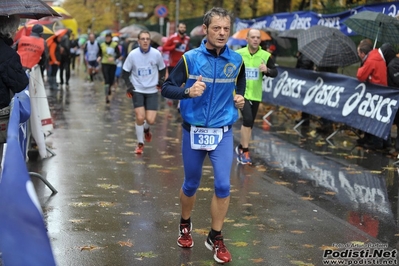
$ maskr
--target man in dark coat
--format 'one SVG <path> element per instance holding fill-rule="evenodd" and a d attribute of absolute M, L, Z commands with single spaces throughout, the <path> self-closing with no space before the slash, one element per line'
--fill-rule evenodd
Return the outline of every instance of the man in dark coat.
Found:
<path fill-rule="evenodd" d="M 1 16 L 0 19 L 0 89 L 0 110 L 10 105 L 11 95 L 10 91 L 14 93 L 20 92 L 26 88 L 29 83 L 29 80 L 22 66 L 20 57 L 17 53 L 11 46 L 14 43 L 12 38 L 16 31 L 18 27 L 20 21 L 19 16 L 11 16 L 5 17 Z M 15 30 L 12 32 L 6 32 L 12 28 L 10 24 L 15 25 Z"/>

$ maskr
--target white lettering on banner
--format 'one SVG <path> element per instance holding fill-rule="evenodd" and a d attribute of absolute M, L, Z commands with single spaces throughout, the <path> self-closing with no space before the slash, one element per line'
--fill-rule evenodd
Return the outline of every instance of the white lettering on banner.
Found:
<path fill-rule="evenodd" d="M 300 98 L 301 88 L 301 86 L 306 84 L 306 82 L 307 81 L 290 78 L 289 77 L 287 70 L 280 75 L 280 78 L 277 83 L 274 90 L 273 95 L 274 98 L 277 98 L 280 93 L 284 96 L 295 98 Z"/>
<path fill-rule="evenodd" d="M 325 17 L 327 18 L 322 18 L 318 21 L 317 25 L 320 25 L 332 28 L 336 28 L 336 29 L 340 30 L 340 17 Z"/>
<path fill-rule="evenodd" d="M 399 10 L 398 12 L 395 5 L 392 5 L 388 7 L 388 11 L 387 15 L 395 17 L 399 14 Z M 385 8 L 384 8 L 382 13 L 385 13 Z"/>
<path fill-rule="evenodd" d="M 267 92 L 271 92 L 273 88 L 273 78 L 268 77 L 264 76 L 263 78 L 262 87 L 262 91 Z"/>
<path fill-rule="evenodd" d="M 361 89 L 362 90 L 351 95 L 345 103 L 342 112 L 342 116 L 347 116 L 353 112 L 358 107 L 358 114 L 362 116 L 377 120 L 383 123 L 390 123 L 393 112 L 393 107 L 395 107 L 398 101 L 390 98 L 385 98 L 382 96 L 377 94 L 373 95 L 366 91 L 366 85 L 363 83 L 356 86 L 355 90 Z M 386 116 L 381 115 L 381 111 L 385 109 Z"/>
<path fill-rule="evenodd" d="M 322 105 L 326 105 L 330 107 L 338 108 L 340 99 L 340 93 L 344 92 L 345 88 L 337 86 L 329 85 L 324 85 L 324 80 L 320 77 L 318 77 L 315 82 L 316 84 L 307 90 L 303 101 L 303 105 L 305 106 L 314 100 L 315 103 Z"/>
<path fill-rule="evenodd" d="M 272 22 L 270 24 L 270 28 L 272 28 L 279 31 L 283 31 L 286 30 L 287 19 L 279 19 L 275 16 L 273 16 Z"/>
<path fill-rule="evenodd" d="M 244 29 L 249 28 L 249 23 L 239 22 L 238 22 L 236 26 L 236 31 L 238 31 Z"/>
<path fill-rule="evenodd" d="M 302 18 L 297 15 L 299 14 L 295 14 L 294 17 L 294 18 L 290 26 L 290 29 L 307 29 L 311 27 L 311 17 L 306 17 Z"/>
<path fill-rule="evenodd" d="M 264 21 L 260 21 L 256 22 L 253 24 L 252 24 L 251 28 L 258 29 L 266 28 L 267 21 L 265 19 Z"/>

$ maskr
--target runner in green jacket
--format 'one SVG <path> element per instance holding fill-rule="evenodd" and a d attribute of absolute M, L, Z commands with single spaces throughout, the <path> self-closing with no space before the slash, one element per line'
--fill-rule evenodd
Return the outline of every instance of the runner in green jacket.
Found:
<path fill-rule="evenodd" d="M 245 99 L 245 104 L 243 109 L 241 110 L 243 118 L 243 123 L 241 129 L 241 140 L 239 145 L 234 149 L 237 154 L 237 161 L 243 164 L 252 164 L 252 161 L 249 155 L 249 143 L 254 123 L 260 103 L 262 99 L 262 84 L 263 76 L 276 77 L 278 72 L 271 54 L 260 47 L 261 37 L 261 32 L 257 29 L 252 29 L 248 31 L 247 40 L 247 46 L 236 51 L 238 53 L 242 55 L 245 66 L 246 74 L 246 89 L 244 97 Z"/>

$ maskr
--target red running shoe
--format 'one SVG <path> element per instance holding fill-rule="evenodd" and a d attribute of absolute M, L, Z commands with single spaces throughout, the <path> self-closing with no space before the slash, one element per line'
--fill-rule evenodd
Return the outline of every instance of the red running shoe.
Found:
<path fill-rule="evenodd" d="M 146 142 L 151 142 L 152 136 L 152 135 L 149 128 L 146 130 L 144 130 L 144 135 Z"/>
<path fill-rule="evenodd" d="M 136 154 L 142 154 L 143 152 L 144 144 L 143 143 L 139 143 L 136 148 L 135 153 Z"/>
<path fill-rule="evenodd" d="M 212 242 L 208 235 L 208 237 L 205 242 L 205 246 L 210 250 L 214 252 L 214 258 L 216 262 L 221 263 L 226 263 L 231 261 L 232 260 L 230 252 L 227 249 L 224 244 L 223 240 L 223 236 L 219 235 L 217 236 L 216 236 L 214 241 Z"/>
<path fill-rule="evenodd" d="M 189 248 L 193 247 L 194 243 L 191 234 L 192 228 L 192 224 L 180 224 L 179 227 L 179 235 L 177 241 L 178 246 L 184 248 Z"/>

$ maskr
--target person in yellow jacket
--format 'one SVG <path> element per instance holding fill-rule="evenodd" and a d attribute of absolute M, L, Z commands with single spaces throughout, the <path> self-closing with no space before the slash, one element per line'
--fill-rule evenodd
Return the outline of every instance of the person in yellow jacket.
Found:
<path fill-rule="evenodd" d="M 114 84 L 116 68 L 117 67 L 116 63 L 117 59 L 122 59 L 120 51 L 118 47 L 118 43 L 112 41 L 112 33 L 107 33 L 105 37 L 105 42 L 101 43 L 100 48 L 101 46 L 102 56 L 101 61 L 104 80 L 104 86 L 106 101 L 107 105 L 110 101 L 109 97 L 111 94 L 111 86 Z"/>
<path fill-rule="evenodd" d="M 252 29 L 248 31 L 246 41 L 247 39 L 247 46 L 236 51 L 237 53 L 241 54 L 244 62 L 246 73 L 246 88 L 244 97 L 245 101 L 244 107 L 241 110 L 243 121 L 241 129 L 241 137 L 240 144 L 234 149 L 237 154 L 237 161 L 242 164 L 252 164 L 252 161 L 249 155 L 249 143 L 251 136 L 254 123 L 262 97 L 262 84 L 263 76 L 276 77 L 278 72 L 273 59 L 270 53 L 262 49 L 260 45 L 261 41 L 261 32 L 257 29 Z"/>

